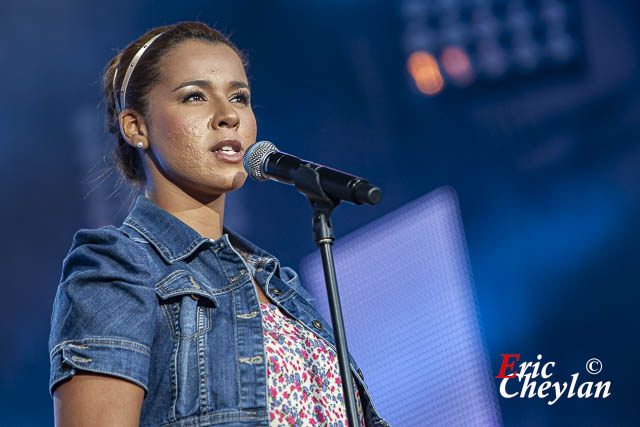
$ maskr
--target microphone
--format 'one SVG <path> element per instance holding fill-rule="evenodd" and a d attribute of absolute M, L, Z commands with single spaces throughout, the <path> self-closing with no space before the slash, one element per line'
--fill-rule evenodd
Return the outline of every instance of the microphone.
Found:
<path fill-rule="evenodd" d="M 320 188 L 330 197 L 338 200 L 344 200 L 359 205 L 366 203 L 372 205 L 377 204 L 381 198 L 381 189 L 370 184 L 365 179 L 334 169 L 307 161 L 286 153 L 279 151 L 274 144 L 268 141 L 262 141 L 254 144 L 244 153 L 243 164 L 250 177 L 257 181 L 263 181 L 270 179 L 289 184 L 295 185 L 296 172 L 301 168 L 313 169 L 319 177 Z"/>

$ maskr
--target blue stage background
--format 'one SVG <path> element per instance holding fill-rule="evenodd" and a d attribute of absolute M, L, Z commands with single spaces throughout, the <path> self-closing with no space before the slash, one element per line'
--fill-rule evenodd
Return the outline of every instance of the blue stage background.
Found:
<path fill-rule="evenodd" d="M 566 381 L 576 371 L 585 379 L 584 362 L 595 356 L 604 364 L 598 379 L 611 381 L 612 396 L 606 399 L 562 399 L 551 407 L 543 399 L 499 399 L 505 426 L 597 425 L 637 425 L 640 419 L 635 390 L 640 378 L 636 365 L 639 339 L 637 313 L 640 242 L 640 4 L 635 1 L 404 0 L 222 1 L 113 1 L 109 2 L 6 0 L 0 4 L 0 174 L 4 244 L 0 258 L 3 275 L 0 337 L 5 349 L 0 356 L 0 410 L 3 425 L 30 426 L 52 425 L 52 402 L 48 392 L 48 337 L 51 308 L 63 260 L 76 229 L 120 222 L 128 208 L 127 194 L 109 198 L 114 181 L 94 182 L 108 139 L 104 131 L 100 86 L 101 69 L 117 51 L 150 28 L 182 20 L 202 20 L 231 35 L 233 41 L 249 55 L 254 108 L 259 127 L 258 138 L 274 141 L 282 150 L 367 177 L 385 191 L 378 207 L 341 206 L 334 215 L 336 234 L 343 235 L 444 184 L 454 187 L 459 197 L 486 343 L 495 376 L 505 353 L 515 353 L 532 362 L 538 354 L 557 363 L 553 380 Z M 430 48 L 413 18 L 431 9 L 421 26 L 448 15 L 453 7 L 487 6 L 498 14 L 474 25 L 521 25 L 540 18 L 535 13 L 509 21 L 513 7 L 536 11 L 553 3 L 571 17 L 572 59 L 563 63 L 535 65 L 541 50 L 526 50 L 520 68 L 507 72 L 496 67 L 498 54 L 485 56 L 485 77 L 480 64 L 473 79 L 457 83 L 443 72 L 445 87 L 431 87 L 431 95 L 419 91 L 406 63 L 412 47 Z M 227 223 L 294 267 L 313 249 L 307 201 L 289 188 L 275 183 L 250 183 L 228 198 Z M 457 375 L 454 359 L 450 375 Z"/>

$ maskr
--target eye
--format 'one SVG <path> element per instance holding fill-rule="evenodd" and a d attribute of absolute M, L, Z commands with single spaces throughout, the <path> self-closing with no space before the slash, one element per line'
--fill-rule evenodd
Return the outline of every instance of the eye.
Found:
<path fill-rule="evenodd" d="M 249 105 L 250 101 L 250 96 L 248 92 L 244 91 L 238 91 L 231 95 L 230 100 L 232 102 L 240 103 L 243 105 Z"/>
<path fill-rule="evenodd" d="M 193 90 L 189 92 L 183 97 L 182 103 L 187 103 L 199 101 L 205 101 L 206 99 L 205 95 L 200 91 L 198 90 Z"/>

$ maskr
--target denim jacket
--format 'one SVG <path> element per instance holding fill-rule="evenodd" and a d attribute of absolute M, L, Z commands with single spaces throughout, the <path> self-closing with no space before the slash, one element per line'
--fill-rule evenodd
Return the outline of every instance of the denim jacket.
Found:
<path fill-rule="evenodd" d="M 141 195 L 120 228 L 109 226 L 94 230 L 81 230 L 76 233 L 71 249 L 64 261 L 61 280 L 54 302 L 49 343 L 50 357 L 50 390 L 79 371 L 107 374 L 133 382 L 146 390 L 139 425 L 186 426 L 230 425 L 245 426 L 269 425 L 268 393 L 260 305 L 248 264 L 238 251 L 246 255 L 254 267 L 256 281 L 268 297 L 285 313 L 297 320 L 335 349 L 333 334 L 329 325 L 313 307 L 311 298 L 292 269 L 280 266 L 276 258 L 225 228 L 223 236 L 216 240 L 206 238 Z M 360 393 L 367 425 L 388 425 L 377 413 L 356 362 L 351 358 L 351 371 Z"/>

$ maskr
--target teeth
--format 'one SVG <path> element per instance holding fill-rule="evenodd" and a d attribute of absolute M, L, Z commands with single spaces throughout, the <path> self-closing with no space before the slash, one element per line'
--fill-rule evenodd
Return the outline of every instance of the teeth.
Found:
<path fill-rule="evenodd" d="M 234 148 L 230 146 L 225 146 L 221 147 L 221 150 L 224 151 L 231 152 L 235 152 Z"/>

